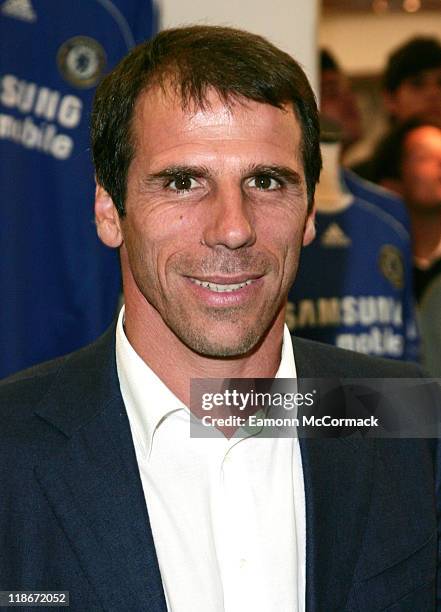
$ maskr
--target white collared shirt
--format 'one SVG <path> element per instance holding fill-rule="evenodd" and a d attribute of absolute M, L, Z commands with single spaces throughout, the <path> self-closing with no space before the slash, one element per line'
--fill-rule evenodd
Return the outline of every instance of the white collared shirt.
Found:
<path fill-rule="evenodd" d="M 116 354 L 118 375 L 123 399 L 127 410 L 168 608 L 168 612 L 305 612 L 305 501 L 300 447 L 297 438 L 190 438 L 190 412 L 131 347 L 123 328 L 124 307 L 118 319 L 116 335 Z M 281 360 L 276 378 L 296 378 L 294 356 L 289 331 L 285 325 Z"/>

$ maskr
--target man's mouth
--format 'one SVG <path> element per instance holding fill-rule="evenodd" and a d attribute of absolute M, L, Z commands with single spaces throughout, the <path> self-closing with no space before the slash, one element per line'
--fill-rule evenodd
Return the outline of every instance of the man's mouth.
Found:
<path fill-rule="evenodd" d="M 231 284 L 223 284 L 206 281 L 202 281 L 195 278 L 190 277 L 189 280 L 195 284 L 208 289 L 215 292 L 231 292 L 236 291 L 255 282 L 256 279 L 248 279 L 243 281 L 239 283 Z"/>

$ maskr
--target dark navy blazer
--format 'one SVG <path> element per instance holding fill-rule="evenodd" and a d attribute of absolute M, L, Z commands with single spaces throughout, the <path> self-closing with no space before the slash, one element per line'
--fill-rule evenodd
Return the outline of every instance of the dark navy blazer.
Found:
<path fill-rule="evenodd" d="M 119 388 L 115 361 L 114 328 L 94 344 L 79 352 L 21 373 L 0 384 L 0 590 L 69 590 L 71 612 L 111 611 L 116 612 L 166 612 L 166 607 L 161 578 L 127 416 Z M 358 438 L 318 440 L 301 439 L 306 501 L 306 606 L 308 612 L 428 612 L 436 609 L 437 530 L 433 449 L 430 442 L 422 440 L 378 440 Z M 419 376 L 419 370 L 411 366 L 378 360 L 303 340 L 294 340 L 298 377 L 408 377 Z"/>

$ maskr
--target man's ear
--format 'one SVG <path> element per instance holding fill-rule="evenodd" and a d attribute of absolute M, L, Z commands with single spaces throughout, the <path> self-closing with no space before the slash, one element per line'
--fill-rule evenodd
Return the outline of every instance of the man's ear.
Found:
<path fill-rule="evenodd" d="M 102 242 L 109 247 L 116 248 L 120 247 L 123 241 L 119 215 L 111 197 L 102 186 L 97 184 L 95 196 L 95 219 L 98 235 Z"/>
<path fill-rule="evenodd" d="M 303 234 L 303 238 L 302 245 L 306 246 L 311 243 L 314 239 L 316 234 L 315 225 L 315 213 L 316 215 L 315 204 L 309 212 L 307 216 Z"/>

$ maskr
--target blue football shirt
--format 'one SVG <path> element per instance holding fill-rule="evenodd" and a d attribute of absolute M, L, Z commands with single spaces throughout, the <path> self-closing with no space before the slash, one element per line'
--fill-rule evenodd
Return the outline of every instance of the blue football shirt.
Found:
<path fill-rule="evenodd" d="M 414 303 L 409 279 L 412 273 L 411 262 L 408 255 L 409 237 L 407 230 L 394 216 L 372 203 L 355 197 L 349 207 L 339 212 L 318 212 L 316 223 L 317 234 L 313 243 L 303 249 L 298 274 L 289 294 L 287 321 L 291 331 L 296 335 L 324 342 L 363 353 L 403 360 L 417 360 L 419 353 L 419 339 L 416 327 Z"/>
<path fill-rule="evenodd" d="M 89 139 L 90 111 L 97 82 L 136 44 L 152 36 L 156 29 L 157 18 L 155 6 L 148 0 L 0 0 L 0 243 L 3 256 L 0 271 L 2 314 L 0 321 L 0 376 L 73 350 L 95 339 L 111 322 L 116 310 L 120 289 L 120 274 L 117 253 L 101 244 L 96 235 L 93 210 L 94 184 Z"/>

